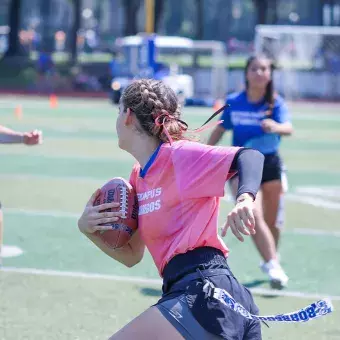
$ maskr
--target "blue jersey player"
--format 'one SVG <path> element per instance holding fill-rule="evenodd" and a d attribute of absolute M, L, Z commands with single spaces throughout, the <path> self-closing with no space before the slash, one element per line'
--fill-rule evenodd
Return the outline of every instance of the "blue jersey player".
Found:
<path fill-rule="evenodd" d="M 283 190 L 282 185 L 282 164 L 279 151 L 281 136 L 290 135 L 293 130 L 288 110 L 283 99 L 274 91 L 273 78 L 273 63 L 265 57 L 252 56 L 248 61 L 245 70 L 245 81 L 246 89 L 241 92 L 229 95 L 227 99 L 229 106 L 222 115 L 223 123 L 215 128 L 208 141 L 208 145 L 216 145 L 226 131 L 232 131 L 232 146 L 248 147 L 260 151 L 265 157 L 261 188 L 256 201 L 256 227 L 257 233 L 253 237 L 254 242 L 264 261 L 261 268 L 269 277 L 272 287 L 281 289 L 287 284 L 288 278 L 279 263 L 277 251 L 280 235 L 280 230 L 277 226 L 277 219 Z M 232 189 L 236 188 L 237 178 L 236 176 L 231 184 Z"/>

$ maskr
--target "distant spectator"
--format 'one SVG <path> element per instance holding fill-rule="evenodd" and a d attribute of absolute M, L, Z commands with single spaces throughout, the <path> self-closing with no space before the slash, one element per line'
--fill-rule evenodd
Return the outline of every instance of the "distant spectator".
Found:
<path fill-rule="evenodd" d="M 84 91 L 99 91 L 101 90 L 101 86 L 97 78 L 88 74 L 88 73 L 81 68 L 79 68 L 76 72 L 76 73 L 73 84 L 75 90 Z"/>
<path fill-rule="evenodd" d="M 116 52 L 112 52 L 112 58 L 110 62 L 109 63 L 109 70 L 111 77 L 111 79 L 116 78 L 119 73 L 119 64 L 117 60 L 117 54 Z"/>
<path fill-rule="evenodd" d="M 46 92 L 47 91 L 48 92 L 53 91 L 55 85 L 56 79 L 57 74 L 56 76 L 55 64 L 50 53 L 48 52 L 43 48 L 39 54 L 36 67 L 37 67 L 38 77 L 38 83 L 37 85 L 39 90 Z"/>
<path fill-rule="evenodd" d="M 44 75 L 53 73 L 55 68 L 55 65 L 53 60 L 51 54 L 44 49 L 42 49 L 40 53 L 38 58 L 37 65 L 38 72 L 40 75 Z"/>

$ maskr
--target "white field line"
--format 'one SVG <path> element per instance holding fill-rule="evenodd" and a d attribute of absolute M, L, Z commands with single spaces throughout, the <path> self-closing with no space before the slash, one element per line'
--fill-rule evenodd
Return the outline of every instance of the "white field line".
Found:
<path fill-rule="evenodd" d="M 338 114 L 328 114 L 324 116 L 311 115 L 309 114 L 300 113 L 300 115 L 295 115 L 293 119 L 293 121 L 321 121 L 332 122 L 332 121 L 336 122 L 340 121 L 340 118 Z"/>
<path fill-rule="evenodd" d="M 53 109 L 48 106 L 48 104 L 39 105 L 31 104 L 23 104 L 25 105 L 21 105 L 25 115 L 25 110 L 33 110 L 37 112 L 48 112 Z M 78 104 L 74 105 L 67 105 L 63 104 L 58 108 L 62 109 L 77 110 L 93 110 L 98 109 L 98 105 L 87 105 L 83 104 L 83 105 Z M 0 110 L 9 110 L 11 111 L 13 110 L 18 106 L 14 105 L 4 103 L 2 105 L 0 102 Z M 35 114 L 31 112 L 30 112 L 30 114 Z"/>
<path fill-rule="evenodd" d="M 330 198 L 335 198 L 340 199 L 340 187 L 338 186 L 334 186 L 330 187 L 298 187 L 294 190 L 296 194 L 307 195 L 320 196 Z"/>
<path fill-rule="evenodd" d="M 108 178 L 98 178 L 92 177 L 78 176 L 57 176 L 49 175 L 21 174 L 9 174 L 3 173 L 5 174 L 0 174 L 0 180 L 23 180 L 27 181 L 32 180 L 38 180 L 59 181 L 70 181 L 75 183 L 82 182 L 87 182 L 95 184 L 103 184 L 106 180 L 107 182 Z M 114 175 L 111 176 L 114 177 Z"/>
<path fill-rule="evenodd" d="M 7 272 L 24 274 L 41 275 L 47 276 L 66 277 L 80 278 L 93 279 L 98 279 L 115 281 L 122 282 L 128 282 L 140 284 L 147 284 L 158 285 L 163 283 L 160 279 L 154 279 L 139 277 L 127 276 L 123 276 L 104 274 L 95 273 L 77 272 L 61 271 L 55 270 L 50 270 L 30 268 L 5 267 L 4 267 L 0 267 L 0 271 Z"/>
<path fill-rule="evenodd" d="M 14 208 L 8 208 L 4 207 L 4 214 L 18 215 L 33 216 L 55 218 L 63 218 L 78 219 L 82 213 L 80 211 L 79 214 L 68 212 L 59 211 L 41 210 L 26 209 Z M 318 236 L 323 236 L 340 237 L 340 232 L 335 232 L 331 231 L 314 229 L 306 228 L 295 228 L 284 231 L 284 233 L 291 234 L 305 235 Z"/>
<path fill-rule="evenodd" d="M 38 100 L 22 100 L 16 96 L 12 98 L 8 98 L 4 100 L 0 100 L 0 109 L 13 109 L 17 107 L 17 105 L 21 105 L 23 109 L 32 109 L 43 110 L 47 111 L 48 110 L 52 110 L 49 105 L 49 100 L 47 97 L 40 101 L 37 97 Z M 73 100 L 66 100 L 60 99 L 58 102 L 58 108 L 63 109 L 69 108 L 70 109 L 99 109 L 97 107 L 111 109 L 115 107 L 110 103 L 109 99 L 107 100 L 100 98 L 97 101 L 93 98 L 86 103 L 81 98 L 81 102 L 76 100 L 72 101 Z"/>
<path fill-rule="evenodd" d="M 320 230 L 316 229 L 304 228 L 293 228 L 295 229 L 285 231 L 285 233 L 289 233 L 296 234 L 304 235 L 321 236 L 327 236 L 340 237 L 340 232 L 334 231 Z"/>
<path fill-rule="evenodd" d="M 95 154 L 82 155 L 78 154 L 77 156 L 71 153 L 70 154 L 54 153 L 47 153 L 45 150 L 45 153 L 42 152 L 38 154 L 30 154 L 30 158 L 49 159 L 55 160 L 62 159 L 71 159 L 77 161 L 82 161 L 105 162 L 112 162 L 113 160 L 112 154 L 109 154 L 100 156 L 96 156 Z M 133 161 L 133 158 L 126 154 L 114 155 L 116 161 Z M 10 156 L 15 155 L 18 157 L 21 155 L 28 155 L 25 151 L 15 153 L 5 152 L 0 151 L 0 155 L 6 156 Z M 102 141 L 106 141 L 103 138 Z"/>
<path fill-rule="evenodd" d="M 39 216 L 57 218 L 65 218 L 76 219 L 80 217 L 81 213 L 80 211 L 79 214 L 60 211 L 39 210 L 22 209 L 10 208 L 6 208 L 6 207 L 3 209 L 5 214 L 21 215 L 32 216 Z"/>
<path fill-rule="evenodd" d="M 340 198 L 339 190 L 338 192 L 332 186 L 333 191 L 321 188 L 318 188 L 318 191 L 313 192 L 312 189 L 314 188 L 307 188 L 309 187 L 304 188 L 300 187 L 302 188 L 297 188 L 296 193 L 288 193 L 285 197 L 287 201 L 291 201 L 311 205 L 316 207 L 323 208 L 333 210 L 340 210 L 340 202 L 334 202 L 326 198 Z M 223 199 L 228 202 L 232 202 L 231 196 L 228 194 L 223 197 Z M 321 197 L 314 197 L 318 195 Z"/>
<path fill-rule="evenodd" d="M 159 279 L 153 279 L 140 277 L 122 276 L 103 274 L 90 273 L 78 272 L 74 272 L 51 270 L 44 270 L 32 268 L 1 267 L 0 271 L 4 272 L 24 274 L 58 277 L 85 278 L 83 279 L 96 279 L 113 281 L 122 282 L 128 282 L 138 284 L 157 285 L 161 285 L 162 281 Z M 327 297 L 334 301 L 340 301 L 340 296 L 330 296 L 326 294 L 314 294 L 301 292 L 287 291 L 279 291 L 267 289 L 259 288 L 251 288 L 250 290 L 257 295 L 281 296 L 288 297 L 293 297 L 307 299 L 321 299 Z"/>
<path fill-rule="evenodd" d="M 59 107 L 62 109 L 84 109 L 93 110 L 98 109 L 98 106 L 109 109 L 116 108 L 110 102 L 109 98 L 88 98 L 74 99 L 74 101 L 70 98 L 59 100 Z M 13 110 L 16 106 L 16 104 L 21 104 L 24 109 L 32 109 L 45 111 L 50 110 L 48 99 L 47 97 L 42 99 L 42 102 L 38 97 L 34 99 L 25 100 L 25 97 L 15 96 L 8 96 L 5 98 L 0 96 L 0 109 L 8 109 Z M 308 114 L 303 112 L 298 115 L 293 116 L 295 121 L 309 121 L 307 120 L 316 121 L 340 121 L 339 115 L 330 113 L 324 115 Z M 183 112 L 183 117 L 188 116 L 207 116 L 207 110 L 200 108 L 193 110 L 189 107 L 184 107 Z M 211 107 L 211 113 L 213 113 L 213 109 Z M 296 112 L 300 112 L 298 108 Z M 80 104 L 78 100 L 82 101 Z"/>
<path fill-rule="evenodd" d="M 332 210 L 340 210 L 340 203 L 327 200 L 325 198 L 319 197 L 311 197 L 303 195 L 291 194 L 287 194 L 286 198 L 290 201 L 293 201 L 305 204 L 308 204 L 316 207 L 329 209 Z"/>

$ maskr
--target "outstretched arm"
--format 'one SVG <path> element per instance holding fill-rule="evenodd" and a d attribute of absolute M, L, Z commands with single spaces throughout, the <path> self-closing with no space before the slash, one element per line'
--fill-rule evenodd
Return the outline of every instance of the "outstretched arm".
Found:
<path fill-rule="evenodd" d="M 27 132 L 23 133 L 12 130 L 4 126 L 0 126 L 0 143 L 3 144 L 18 144 L 22 143 L 27 145 L 31 145 L 40 144 L 42 141 L 42 135 L 41 131 L 35 130 L 31 132 Z"/>
<path fill-rule="evenodd" d="M 271 119 L 267 119 L 263 120 L 261 125 L 264 131 L 268 133 L 276 133 L 282 136 L 288 136 L 292 135 L 293 131 L 293 127 L 291 123 L 290 122 L 280 123 L 277 122 Z"/>
<path fill-rule="evenodd" d="M 261 124 L 262 127 L 265 132 L 270 133 L 274 133 L 278 134 L 282 136 L 288 136 L 292 134 L 293 132 L 293 127 L 291 121 L 291 117 L 287 106 L 283 101 L 281 104 L 274 108 L 273 113 L 271 118 L 264 119 Z"/>
<path fill-rule="evenodd" d="M 207 143 L 209 145 L 216 145 L 221 139 L 226 130 L 225 130 L 223 126 L 219 125 L 213 130 L 213 131 L 210 136 Z"/>
<path fill-rule="evenodd" d="M 242 242 L 244 241 L 242 234 L 248 236 L 255 233 L 255 220 L 253 212 L 254 208 L 254 202 L 261 183 L 263 168 L 264 156 L 258 151 L 251 149 L 241 149 L 235 156 L 232 164 L 231 171 L 237 171 L 239 177 L 239 181 L 236 199 L 236 205 L 228 215 L 226 224 L 222 229 L 222 236 L 226 235 L 228 228 L 231 228 L 234 235 Z"/>
<path fill-rule="evenodd" d="M 238 190 L 236 196 L 237 200 L 241 195 L 246 194 L 250 194 L 254 201 L 255 199 L 261 183 L 263 168 L 264 157 L 263 154 L 256 150 L 248 148 L 241 148 L 235 156 L 231 168 L 231 172 L 237 172 L 239 179 Z"/>

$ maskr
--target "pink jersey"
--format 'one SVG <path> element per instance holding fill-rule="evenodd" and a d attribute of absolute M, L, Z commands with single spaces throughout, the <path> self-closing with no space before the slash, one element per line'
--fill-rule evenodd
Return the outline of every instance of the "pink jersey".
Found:
<path fill-rule="evenodd" d="M 230 168 L 235 155 L 239 148 L 231 147 L 208 146 L 200 143 L 187 141 L 178 141 L 171 144 L 166 143 L 162 144 L 154 161 L 143 178 L 140 175 L 140 167 L 137 163 L 132 170 L 130 181 L 136 190 L 139 203 L 139 228 L 141 236 L 152 256 L 161 276 L 165 266 L 174 256 L 199 247 L 208 246 L 218 248 L 227 256 L 229 251 L 218 233 L 219 198 L 224 196 L 225 183 L 232 175 Z"/>

